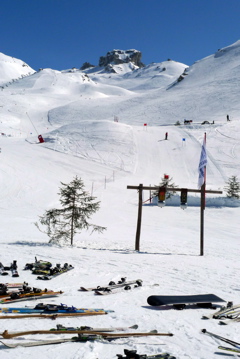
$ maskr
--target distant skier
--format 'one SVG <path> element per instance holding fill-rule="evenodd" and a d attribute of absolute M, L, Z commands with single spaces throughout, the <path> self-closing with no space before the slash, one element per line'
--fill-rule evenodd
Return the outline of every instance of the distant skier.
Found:
<path fill-rule="evenodd" d="M 169 139 L 168 138 L 168 132 L 166 132 L 165 135 L 165 140 Z"/>
<path fill-rule="evenodd" d="M 230 121 L 229 116 L 228 114 L 227 117 L 227 121 Z"/>

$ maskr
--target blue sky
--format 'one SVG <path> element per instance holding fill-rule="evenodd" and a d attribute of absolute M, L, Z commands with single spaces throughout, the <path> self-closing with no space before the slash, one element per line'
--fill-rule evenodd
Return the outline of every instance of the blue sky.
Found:
<path fill-rule="evenodd" d="M 99 57 L 114 49 L 136 49 L 142 52 L 142 62 L 146 64 L 163 61 L 169 58 L 176 61 L 189 65 L 200 59 L 212 54 L 220 48 L 230 45 L 240 39 L 240 0 L 98 0 L 2 0 L 0 6 L 1 31 L 0 36 L 0 52 L 23 60 L 34 69 L 47 68 L 61 70 L 74 67 L 79 68 L 86 60 L 94 65 L 98 65 Z"/>

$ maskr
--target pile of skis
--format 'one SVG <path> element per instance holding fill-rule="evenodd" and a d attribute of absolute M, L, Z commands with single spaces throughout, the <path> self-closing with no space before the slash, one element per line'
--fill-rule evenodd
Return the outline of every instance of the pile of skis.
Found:
<path fill-rule="evenodd" d="M 0 319 L 12 319 L 33 318 L 50 319 L 54 320 L 58 318 L 65 317 L 82 316 L 103 315 L 108 314 L 111 310 L 84 308 L 76 308 L 72 306 L 69 307 L 63 304 L 58 305 L 52 304 L 46 304 L 40 303 L 33 307 L 22 307 L 0 308 L 0 312 L 3 315 L 0 315 Z"/>
<path fill-rule="evenodd" d="M 16 293 L 19 293 L 24 291 L 24 287 L 26 290 L 26 291 L 30 291 L 26 288 L 29 288 L 27 283 L 15 283 L 17 284 L 11 283 L 0 283 L 0 298 L 2 298 L 10 296 L 15 296 Z"/>
<path fill-rule="evenodd" d="M 0 261 L 0 275 L 3 275 L 4 276 L 9 274 L 10 271 L 12 275 L 12 277 L 19 277 L 19 275 L 17 269 L 17 261 L 15 260 L 14 259 L 13 264 L 12 262 L 10 266 L 3 266 L 3 265 Z"/>
<path fill-rule="evenodd" d="M 240 343 L 233 341 L 227 338 L 225 338 L 219 335 L 209 332 L 205 329 L 202 329 L 202 333 L 206 334 L 212 337 L 220 340 L 232 346 L 233 347 L 218 346 L 218 350 L 219 349 L 226 351 L 230 353 L 235 353 L 240 354 Z"/>
<path fill-rule="evenodd" d="M 202 319 L 209 319 L 211 318 L 216 319 L 220 319 L 219 324 L 224 325 L 228 324 L 232 322 L 240 322 L 240 304 L 236 305 L 233 305 L 233 302 L 228 302 L 227 305 L 222 307 L 221 309 L 209 316 L 203 316 Z"/>
<path fill-rule="evenodd" d="M 58 344 L 68 342 L 83 342 L 99 340 L 104 342 L 105 341 L 109 342 L 113 340 L 124 338 L 134 337 L 155 336 L 172 336 L 172 333 L 159 333 L 155 330 L 148 332 L 144 332 L 110 333 L 113 331 L 119 330 L 124 331 L 130 329 L 136 329 L 137 325 L 129 328 L 90 328 L 85 329 L 77 328 L 73 328 L 57 327 L 56 329 L 44 330 L 39 330 L 20 332 L 9 333 L 7 330 L 0 334 L 4 339 L 10 339 L 21 336 L 37 334 L 76 334 L 77 336 L 69 338 L 51 339 L 44 340 L 31 342 L 27 342 L 21 341 L 13 344 L 13 343 L 4 342 L 0 341 L 1 343 L 10 348 L 15 348 L 19 346 L 26 347 L 39 346 L 43 345 Z"/>
<path fill-rule="evenodd" d="M 27 263 L 25 266 L 24 270 L 31 270 L 33 274 L 38 275 L 37 279 L 44 280 L 49 280 L 61 274 L 65 273 L 74 268 L 73 266 L 67 263 L 65 263 L 62 267 L 60 263 L 55 265 L 57 266 L 53 267 L 51 262 L 47 261 L 39 260 L 35 257 L 35 262 L 33 263 Z"/>
<path fill-rule="evenodd" d="M 0 308 L 0 313 L 8 314 L 11 313 L 18 314 L 22 314 L 19 316 L 15 316 L 19 318 L 24 316 L 25 318 L 27 317 L 37 317 L 34 314 L 41 314 L 37 316 L 38 317 L 46 317 L 43 315 L 48 314 L 75 314 L 81 313 L 90 314 L 97 314 L 95 313 L 105 314 L 113 311 L 107 311 L 103 309 L 78 308 L 77 308 L 73 306 L 68 306 L 64 304 L 57 305 L 55 304 L 50 304 L 40 303 L 33 307 L 16 307 L 4 308 Z M 26 316 L 26 314 L 29 314 L 29 316 Z M 0 318 L 2 318 L 1 315 Z"/>
<path fill-rule="evenodd" d="M 40 298 L 54 297 L 58 295 L 64 293 L 61 291 L 54 291 L 46 289 L 42 289 L 31 287 L 29 287 L 27 283 L 7 284 L 0 284 L 0 304 L 5 304 L 17 302 L 27 300 Z"/>
<path fill-rule="evenodd" d="M 122 359 L 146 359 L 150 358 L 152 359 L 156 358 L 161 359 L 176 359 L 176 357 L 171 355 L 168 353 L 162 353 L 153 355 L 139 354 L 138 354 L 136 350 L 132 350 L 124 349 L 124 356 L 120 354 L 117 354 L 117 358 Z"/>
<path fill-rule="evenodd" d="M 137 288 L 142 286 L 142 280 L 140 279 L 129 281 L 127 281 L 125 276 L 125 278 L 121 278 L 117 283 L 112 281 L 107 285 L 105 286 L 100 286 L 87 288 L 85 287 L 80 287 L 80 291 L 94 291 L 95 294 L 100 295 L 106 295 L 116 293 L 120 291 L 127 291 L 132 289 Z"/>

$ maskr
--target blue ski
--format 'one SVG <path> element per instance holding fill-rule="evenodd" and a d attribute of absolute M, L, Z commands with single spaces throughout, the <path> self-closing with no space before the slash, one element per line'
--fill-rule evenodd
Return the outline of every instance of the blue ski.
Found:
<path fill-rule="evenodd" d="M 58 305 L 50 304 L 45 304 L 41 303 L 33 307 L 26 307 L 6 308 L 0 308 L 0 313 L 85 313 L 102 312 L 102 311 L 109 312 L 113 312 L 111 311 L 105 311 L 104 309 L 80 308 L 73 307 L 69 307 L 63 304 Z"/>

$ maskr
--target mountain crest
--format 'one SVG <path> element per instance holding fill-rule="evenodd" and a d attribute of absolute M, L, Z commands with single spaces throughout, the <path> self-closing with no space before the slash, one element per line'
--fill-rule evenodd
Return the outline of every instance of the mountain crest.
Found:
<path fill-rule="evenodd" d="M 128 50 L 115 50 L 117 49 L 107 52 L 106 56 L 101 56 L 99 60 L 99 66 L 102 67 L 106 67 L 109 65 L 115 65 L 127 63 L 131 62 L 132 63 L 140 68 L 144 67 L 145 66 L 141 61 L 142 54 L 140 51 L 132 49 Z"/>

